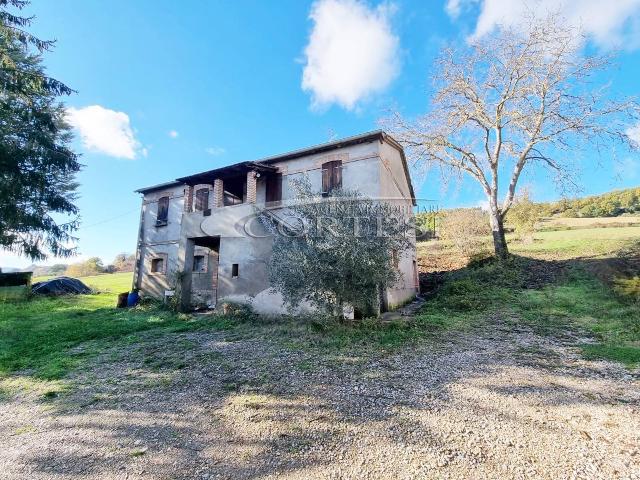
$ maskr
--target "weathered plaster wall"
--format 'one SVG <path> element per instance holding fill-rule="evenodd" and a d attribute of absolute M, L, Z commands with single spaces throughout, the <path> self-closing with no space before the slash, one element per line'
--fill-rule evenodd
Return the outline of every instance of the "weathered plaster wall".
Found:
<path fill-rule="evenodd" d="M 172 290 L 175 286 L 175 272 L 177 271 L 178 247 L 176 242 L 171 244 L 161 244 L 142 247 L 141 252 L 142 260 L 138 286 L 143 294 L 157 298 L 164 298 L 164 290 Z M 163 257 L 165 264 L 165 271 L 161 273 L 153 273 L 151 270 L 151 263 L 153 259 Z"/>
<path fill-rule="evenodd" d="M 178 262 L 178 246 L 181 232 L 180 225 L 184 208 L 184 186 L 177 186 L 171 188 L 150 192 L 144 195 L 141 218 L 141 230 L 140 243 L 138 247 L 138 257 L 136 277 L 136 286 L 145 295 L 162 298 L 165 290 L 172 289 L 175 282 L 174 275 L 177 270 Z M 168 223 L 163 226 L 156 226 L 159 198 L 169 195 Z M 164 272 L 158 273 L 151 272 L 151 263 L 154 258 L 163 258 L 165 263 Z"/>
<path fill-rule="evenodd" d="M 380 160 L 379 166 L 380 174 L 380 181 L 379 185 L 381 198 L 387 199 L 395 205 L 401 206 L 408 214 L 412 215 L 413 209 L 409 185 L 404 169 L 400 152 L 387 142 L 380 144 L 379 150 Z M 395 287 L 387 290 L 387 302 L 390 310 L 405 303 L 416 295 L 415 276 L 413 261 L 416 260 L 415 235 L 412 235 L 410 247 L 399 255 L 398 267 L 402 275 Z"/>
<path fill-rule="evenodd" d="M 378 196 L 378 189 L 379 173 L 377 168 L 378 141 L 350 146 L 332 151 L 273 164 L 283 172 L 283 200 L 294 198 L 291 181 L 295 179 L 299 179 L 306 174 L 315 191 L 320 192 L 322 188 L 322 180 L 321 167 L 323 163 L 334 160 L 342 160 L 343 170 L 343 188 L 351 189 L 356 188 L 365 196 Z"/>

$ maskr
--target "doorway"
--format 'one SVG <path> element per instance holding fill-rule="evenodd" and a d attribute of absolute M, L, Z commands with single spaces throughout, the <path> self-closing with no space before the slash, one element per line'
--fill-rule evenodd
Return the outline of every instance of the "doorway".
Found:
<path fill-rule="evenodd" d="M 201 237 L 192 239 L 194 247 L 193 254 L 190 259 L 186 259 L 190 267 L 190 302 L 192 308 L 201 309 L 209 309 L 215 307 L 217 300 L 218 276 L 219 255 L 220 237 Z"/>

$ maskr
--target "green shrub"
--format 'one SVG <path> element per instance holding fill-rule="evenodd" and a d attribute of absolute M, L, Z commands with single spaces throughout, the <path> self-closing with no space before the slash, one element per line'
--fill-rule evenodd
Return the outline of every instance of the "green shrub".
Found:
<path fill-rule="evenodd" d="M 518 198 L 508 212 L 505 220 L 507 225 L 513 228 L 514 232 L 523 238 L 532 234 L 536 229 L 537 224 L 542 220 L 542 208 L 537 204 L 532 202 L 529 198 L 528 194 L 525 193 L 522 197 Z"/>

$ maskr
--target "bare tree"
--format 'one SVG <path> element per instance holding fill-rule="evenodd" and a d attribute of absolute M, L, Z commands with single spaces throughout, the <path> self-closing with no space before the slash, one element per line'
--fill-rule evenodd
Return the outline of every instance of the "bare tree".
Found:
<path fill-rule="evenodd" d="M 605 89 L 592 86 L 595 73 L 611 67 L 611 56 L 601 54 L 583 55 L 584 38 L 558 16 L 550 15 L 541 20 L 531 16 L 520 29 L 503 28 L 486 37 L 461 45 L 444 49 L 435 64 L 434 73 L 435 90 L 428 113 L 415 120 L 407 120 L 396 112 L 386 122 L 416 167 L 439 167 L 446 180 L 451 174 L 468 174 L 480 184 L 489 201 L 490 219 L 496 255 L 503 258 L 508 255 L 503 225 L 505 215 L 514 202 L 518 181 L 526 166 L 542 165 L 550 169 L 559 185 L 566 187 L 575 182 L 577 152 L 587 145 L 599 151 L 603 147 L 618 143 L 631 147 L 627 131 L 632 121 L 638 118 L 638 105 L 631 99 L 615 100 L 610 98 Z M 507 190 L 504 196 L 500 196 L 499 187 Z"/>

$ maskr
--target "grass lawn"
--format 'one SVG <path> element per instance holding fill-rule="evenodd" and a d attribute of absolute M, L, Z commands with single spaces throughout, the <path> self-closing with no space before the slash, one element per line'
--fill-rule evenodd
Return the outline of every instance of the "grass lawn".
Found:
<path fill-rule="evenodd" d="M 133 273 L 129 272 L 122 273 L 104 274 L 84 277 L 81 277 L 80 280 L 93 289 L 103 292 L 120 293 L 129 291 L 132 285 Z M 53 278 L 52 276 L 43 276 L 39 277 L 34 277 L 33 282 L 34 283 Z"/>
<path fill-rule="evenodd" d="M 98 293 L 88 295 L 73 295 L 57 297 L 36 296 L 26 300 L 0 302 L 0 395 L 3 388 L 2 381 L 16 374 L 23 379 L 18 383 L 17 388 L 34 388 L 38 381 L 53 381 L 63 379 L 71 369 L 81 366 L 89 357 L 121 343 L 132 343 L 141 340 L 135 335 L 141 332 L 156 329 L 166 334 L 173 332 L 203 328 L 226 329 L 231 325 L 227 319 L 216 317 L 204 322 L 195 322 L 189 315 L 176 314 L 158 305 L 142 306 L 132 309 L 115 309 L 117 294 L 131 289 L 132 273 L 116 273 L 79 278 Z"/>
<path fill-rule="evenodd" d="M 640 225 L 630 227 L 608 228 L 594 228 L 570 230 L 539 232 L 535 233 L 531 243 L 514 242 L 509 249 L 514 253 L 530 255 L 537 257 L 567 258 L 608 255 L 613 253 L 628 245 L 631 241 L 640 239 Z"/>

